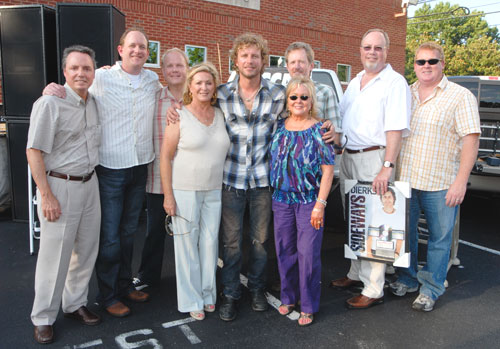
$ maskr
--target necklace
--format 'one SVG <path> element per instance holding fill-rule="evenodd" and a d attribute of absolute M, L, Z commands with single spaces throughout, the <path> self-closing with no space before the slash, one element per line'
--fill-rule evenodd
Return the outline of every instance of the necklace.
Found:
<path fill-rule="evenodd" d="M 258 92 L 258 89 L 248 98 L 244 96 L 241 89 L 239 89 L 239 93 L 240 97 L 241 97 L 245 100 L 243 101 L 249 102 L 253 101 L 253 100 Z"/>

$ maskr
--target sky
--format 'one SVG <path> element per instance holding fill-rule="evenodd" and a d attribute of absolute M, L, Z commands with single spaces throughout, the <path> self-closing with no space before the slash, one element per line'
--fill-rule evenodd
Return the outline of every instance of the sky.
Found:
<path fill-rule="evenodd" d="M 420 8 L 425 2 L 433 7 L 440 2 L 448 2 L 452 5 L 457 4 L 461 6 L 469 8 L 471 12 L 474 10 L 481 11 L 485 13 L 494 12 L 498 12 L 496 13 L 488 14 L 481 18 L 486 20 L 490 26 L 496 26 L 500 31 L 500 0 L 419 0 L 418 5 L 410 5 L 408 9 L 408 18 L 413 17 L 416 9 Z"/>

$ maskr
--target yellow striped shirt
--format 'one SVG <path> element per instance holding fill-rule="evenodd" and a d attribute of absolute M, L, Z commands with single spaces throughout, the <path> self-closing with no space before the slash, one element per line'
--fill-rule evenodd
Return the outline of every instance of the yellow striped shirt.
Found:
<path fill-rule="evenodd" d="M 427 191 L 436 191 L 448 189 L 455 179 L 460 165 L 460 155 L 462 147 L 462 137 L 475 133 L 480 134 L 480 121 L 476 97 L 467 89 L 449 81 L 444 75 L 442 80 L 427 99 L 421 102 L 418 95 L 419 81 L 415 82 L 410 88 L 412 96 L 412 113 L 410 125 L 410 136 L 404 139 L 399 159 L 399 180 L 409 182 L 412 188 Z"/>

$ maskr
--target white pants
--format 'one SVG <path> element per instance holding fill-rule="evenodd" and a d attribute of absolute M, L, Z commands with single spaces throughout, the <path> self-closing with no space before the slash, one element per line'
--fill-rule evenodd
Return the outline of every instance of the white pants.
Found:
<path fill-rule="evenodd" d="M 201 311 L 205 305 L 216 303 L 216 273 L 218 253 L 218 235 L 221 216 L 221 190 L 197 191 L 174 190 L 174 195 L 176 202 L 176 216 L 172 219 L 174 234 L 174 240 L 178 309 L 181 312 Z"/>
<path fill-rule="evenodd" d="M 340 188 L 342 195 L 342 201 L 345 208 L 345 179 L 355 179 L 361 181 L 373 181 L 382 168 L 385 155 L 385 149 L 380 149 L 362 153 L 350 154 L 345 151 L 342 156 L 340 166 Z M 347 277 L 352 280 L 363 281 L 364 287 L 361 293 L 367 297 L 374 298 L 381 298 L 384 294 L 383 290 L 385 279 L 385 274 L 386 264 L 384 263 L 357 259 L 359 260 L 351 260 L 351 266 Z M 395 170 L 393 168 L 393 174 L 391 180 L 393 179 Z"/>
<path fill-rule="evenodd" d="M 70 313 L 87 304 L 88 287 L 98 252 L 101 214 L 97 175 L 95 173 L 90 180 L 84 183 L 51 177 L 47 177 L 50 188 L 59 202 L 62 213 L 58 220 L 54 222 L 46 221 L 41 209 L 42 197 L 37 189 L 37 196 L 40 201 L 38 205 L 38 214 L 41 225 L 41 235 L 35 277 L 35 297 L 31 317 L 34 326 L 47 325 L 52 325 L 56 319 L 62 299 L 62 308 L 65 313 Z"/>

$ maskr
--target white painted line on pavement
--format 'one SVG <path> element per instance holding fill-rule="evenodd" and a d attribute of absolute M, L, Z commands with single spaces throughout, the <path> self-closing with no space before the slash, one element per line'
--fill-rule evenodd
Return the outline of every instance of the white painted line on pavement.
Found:
<path fill-rule="evenodd" d="M 279 306 L 282 304 L 281 301 L 268 292 L 264 292 L 267 299 L 268 304 L 270 305 L 277 310 L 278 310 Z M 295 310 L 286 316 L 290 319 L 294 321 L 299 319 L 300 314 L 296 311 Z M 248 288 L 248 280 L 246 276 L 242 274 L 240 274 L 240 280 L 241 284 L 247 288 Z M 223 266 L 223 262 L 219 257 L 217 263 L 218 267 L 222 268 Z"/>
<path fill-rule="evenodd" d="M 77 349 L 89 348 L 95 346 L 102 345 L 103 343 L 101 339 L 97 339 L 92 341 L 77 345 L 72 346 L 74 347 L 72 348 Z M 71 347 L 67 346 L 63 348 L 69 348 Z"/>
<path fill-rule="evenodd" d="M 185 325 L 180 325 L 179 328 L 187 338 L 190 342 L 192 345 L 201 343 L 201 341 L 190 328 L 188 325 L 184 324 Z"/>
<path fill-rule="evenodd" d="M 191 317 L 183 319 L 174 321 L 163 323 L 162 326 L 164 328 L 169 328 L 179 326 L 184 324 L 189 323 L 196 321 L 194 318 Z"/>
<path fill-rule="evenodd" d="M 459 239 L 459 243 L 475 248 L 500 256 L 500 251 L 499 251 L 485 247 L 469 242 L 462 240 Z"/>

